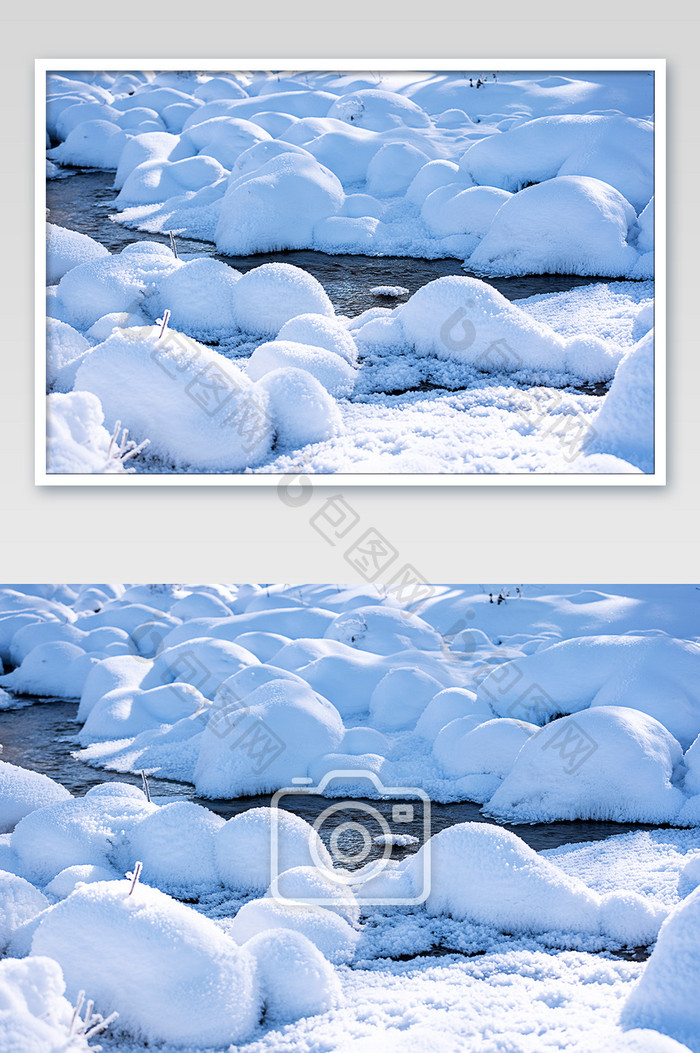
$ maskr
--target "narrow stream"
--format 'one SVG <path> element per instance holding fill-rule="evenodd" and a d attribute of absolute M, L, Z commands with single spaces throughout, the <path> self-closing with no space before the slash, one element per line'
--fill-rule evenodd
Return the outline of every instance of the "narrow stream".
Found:
<path fill-rule="evenodd" d="M 113 780 L 124 781 L 141 786 L 141 775 L 116 773 L 94 768 L 71 756 L 78 747 L 77 701 L 34 702 L 22 709 L 0 711 L 0 742 L 3 746 L 0 758 L 5 761 L 43 773 L 67 787 L 74 794 L 81 795 L 97 784 Z M 656 829 L 652 825 L 588 821 L 567 821 L 514 826 L 496 823 L 482 815 L 479 805 L 469 802 L 431 804 L 430 830 L 432 834 L 455 824 L 468 821 L 503 825 L 514 832 L 535 850 L 554 848 L 565 844 L 605 839 L 609 836 L 635 830 Z M 227 800 L 200 799 L 191 784 L 149 777 L 149 785 L 152 796 L 185 798 L 210 809 L 227 819 L 252 808 L 270 805 L 271 794 Z M 342 823 L 366 820 L 366 814 L 359 815 L 357 806 L 363 804 L 381 813 L 394 833 L 398 831 L 392 815 L 394 804 L 403 802 L 367 800 L 358 798 L 338 810 L 319 829 L 327 845 L 335 828 Z M 317 818 L 320 810 L 334 801 L 301 795 L 285 798 L 284 808 L 312 822 Z M 417 814 L 414 823 L 400 828 L 399 832 L 421 836 L 422 814 Z M 415 844 L 404 848 L 393 846 L 393 858 L 399 858 L 419 847 Z M 362 863 L 381 857 L 384 847 L 375 844 Z M 357 849 L 351 844 L 343 849 L 352 856 Z M 370 820 L 366 828 L 373 834 Z"/>
<path fill-rule="evenodd" d="M 348 255 L 330 255 L 309 250 L 292 250 L 246 256 L 226 256 L 218 252 L 213 244 L 178 236 L 177 245 L 180 255 L 195 254 L 212 256 L 243 272 L 269 262 L 285 262 L 304 269 L 321 282 L 338 313 L 354 317 L 370 307 L 385 306 L 393 307 L 408 297 L 390 298 L 373 295 L 370 290 L 376 286 L 399 285 L 407 289 L 410 295 L 429 282 L 446 275 L 469 275 L 458 259 L 427 260 L 408 257 Z M 126 228 L 108 218 L 116 211 L 113 172 L 63 167 L 62 171 L 71 174 L 46 181 L 48 218 L 52 223 L 88 234 L 113 252 L 119 252 L 127 245 L 139 240 L 151 240 L 170 245 L 167 235 L 146 233 Z M 532 275 L 489 279 L 489 283 L 511 301 L 537 294 L 567 291 L 575 287 L 613 281 L 609 278 L 568 275 Z"/>

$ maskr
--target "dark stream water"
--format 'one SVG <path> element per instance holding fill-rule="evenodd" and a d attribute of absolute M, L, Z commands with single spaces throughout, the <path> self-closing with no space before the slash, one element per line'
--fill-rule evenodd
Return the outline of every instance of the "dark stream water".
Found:
<path fill-rule="evenodd" d="M 429 282 L 446 275 L 469 275 L 458 259 L 425 260 L 408 257 L 348 255 L 333 255 L 307 250 L 293 250 L 239 257 L 226 256 L 217 252 L 213 244 L 177 236 L 177 248 L 181 256 L 193 253 L 212 256 L 243 272 L 269 262 L 285 262 L 304 269 L 320 281 L 338 312 L 353 317 L 371 307 L 394 306 L 408 297 L 390 298 L 372 295 L 370 289 L 382 285 L 399 285 L 409 290 L 409 296 Z M 63 168 L 71 175 L 47 181 L 47 205 L 51 222 L 89 235 L 115 253 L 137 240 L 151 240 L 169 245 L 169 239 L 166 235 L 146 233 L 126 228 L 108 218 L 116 211 L 114 203 L 117 192 L 113 189 L 114 173 L 101 171 Z M 511 301 L 537 294 L 566 291 L 574 287 L 612 281 L 608 278 L 569 275 L 533 275 L 488 279 L 489 283 Z"/>
<path fill-rule="evenodd" d="M 64 785 L 74 794 L 81 795 L 93 786 L 111 780 L 127 781 L 141 787 L 141 776 L 106 771 L 94 768 L 71 756 L 77 745 L 76 702 L 53 701 L 32 704 L 22 709 L 0 711 L 0 742 L 3 746 L 1 760 L 43 773 Z M 535 850 L 553 848 L 564 844 L 598 840 L 633 830 L 654 829 L 650 825 L 586 821 L 567 821 L 516 826 L 502 825 L 516 833 Z M 414 822 L 397 825 L 393 813 L 395 801 L 366 800 L 359 798 L 340 808 L 319 829 L 327 845 L 338 824 L 355 821 L 365 824 L 369 834 L 381 833 L 377 823 L 358 813 L 358 805 L 365 805 L 380 812 L 393 832 L 418 836 L 422 841 L 422 814 L 417 807 Z M 192 785 L 171 780 L 148 777 L 151 796 L 182 797 L 209 808 L 227 819 L 251 808 L 270 805 L 271 794 L 228 800 L 200 799 Z M 494 823 L 481 814 L 479 805 L 469 802 L 431 804 L 430 829 L 431 835 L 451 825 L 468 821 Z M 313 823 L 322 809 L 340 802 L 300 794 L 285 798 L 284 807 Z M 350 857 L 360 850 L 359 838 L 349 832 L 345 841 L 339 842 L 342 850 Z M 362 863 L 381 857 L 384 848 L 375 844 Z M 393 858 L 398 858 L 417 849 L 415 845 L 407 848 L 392 847 Z M 352 870 L 352 862 L 344 863 Z"/>

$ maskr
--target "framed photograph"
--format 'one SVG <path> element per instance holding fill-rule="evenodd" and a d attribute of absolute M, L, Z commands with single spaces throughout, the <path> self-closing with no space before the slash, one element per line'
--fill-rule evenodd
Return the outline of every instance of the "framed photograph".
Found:
<path fill-rule="evenodd" d="M 50 485 L 273 484 L 281 477 L 311 477 L 320 485 L 492 484 L 664 485 L 665 479 L 665 63 L 661 60 L 371 60 L 226 60 L 60 60 L 37 61 L 37 279 L 36 482 Z"/>

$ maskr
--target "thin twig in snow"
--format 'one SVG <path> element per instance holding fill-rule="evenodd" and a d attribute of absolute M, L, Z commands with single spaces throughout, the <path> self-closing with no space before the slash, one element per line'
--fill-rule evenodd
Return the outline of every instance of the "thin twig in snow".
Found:
<path fill-rule="evenodd" d="M 138 882 L 142 869 L 142 861 L 136 861 L 133 873 L 127 873 L 127 878 L 132 877 L 132 882 L 131 887 L 128 895 L 131 896 Z"/>

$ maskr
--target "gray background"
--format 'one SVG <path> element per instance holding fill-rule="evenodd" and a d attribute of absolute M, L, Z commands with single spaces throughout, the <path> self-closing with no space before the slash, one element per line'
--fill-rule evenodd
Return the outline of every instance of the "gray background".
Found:
<path fill-rule="evenodd" d="M 697 20 L 685 16 L 691 5 L 604 1 L 577 6 L 527 0 L 480 5 L 432 0 L 426 5 L 371 2 L 336 3 L 287 0 L 244 5 L 233 0 L 210 0 L 205 4 L 131 2 L 100 8 L 94 3 L 65 0 L 22 8 L 35 19 L 5 19 L 0 110 L 4 146 L 1 164 L 3 235 L 0 257 L 3 313 L 0 328 L 3 358 L 0 419 L 4 502 L 0 520 L 4 580 L 35 580 L 359 580 L 342 555 L 360 531 L 375 527 L 399 552 L 391 570 L 409 562 L 428 580 L 601 581 L 682 581 L 698 576 L 698 397 L 700 301 L 695 243 L 698 237 Z M 202 57 L 401 58 L 462 57 L 467 65 L 481 58 L 666 58 L 668 62 L 668 487 L 435 487 L 347 488 L 345 496 L 359 518 L 357 531 L 332 546 L 308 522 L 337 489 L 317 488 L 299 508 L 282 504 L 274 487 L 35 487 L 33 481 L 33 58 L 109 58 Z"/>

